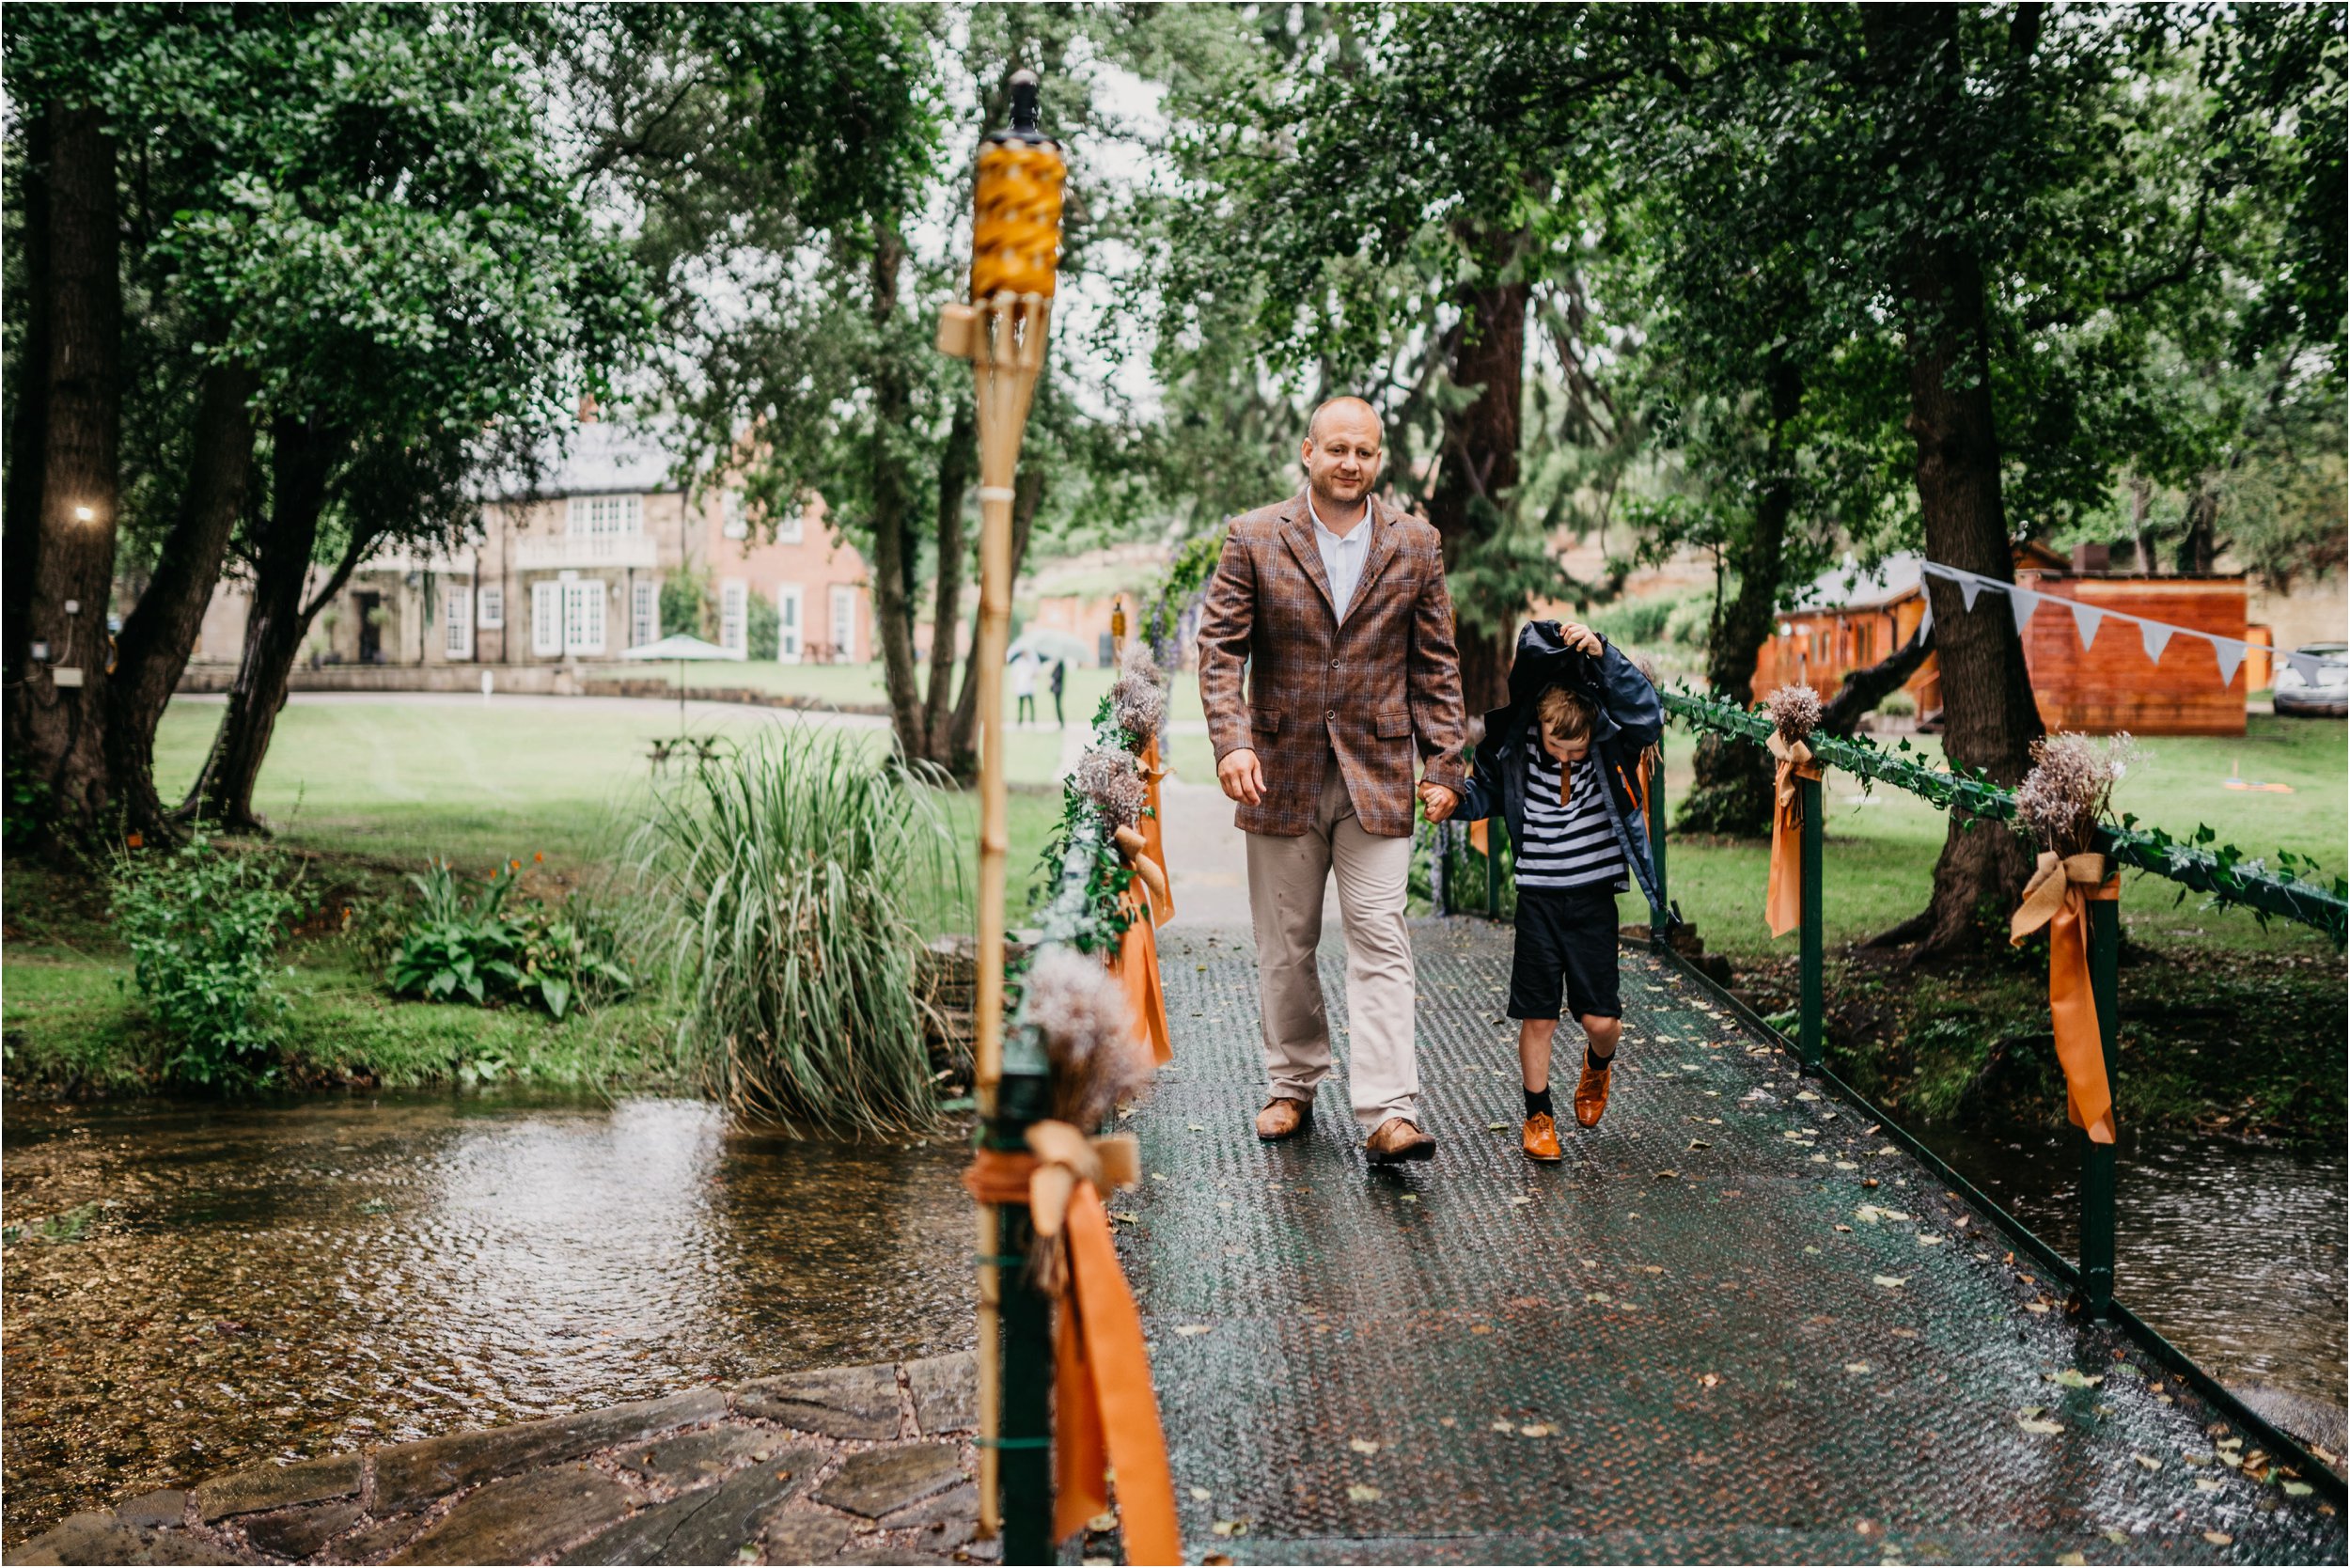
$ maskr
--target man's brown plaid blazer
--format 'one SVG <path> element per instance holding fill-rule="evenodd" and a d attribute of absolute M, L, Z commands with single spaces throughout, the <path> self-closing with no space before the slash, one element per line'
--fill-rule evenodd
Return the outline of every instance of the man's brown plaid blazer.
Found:
<path fill-rule="evenodd" d="M 1254 748 L 1267 787 L 1261 806 L 1240 805 L 1235 821 L 1243 831 L 1282 837 L 1302 835 L 1312 825 L 1327 757 L 1335 752 L 1362 829 L 1379 837 L 1409 836 L 1415 809 L 1415 740 L 1428 780 L 1460 791 L 1464 785 L 1465 722 L 1452 615 L 1436 529 L 1374 498 L 1365 525 L 1373 529 L 1361 577 L 1342 624 L 1339 621 L 1305 494 L 1249 513 L 1231 523 L 1208 592 L 1198 638 L 1200 690 L 1217 761 L 1235 749 Z"/>

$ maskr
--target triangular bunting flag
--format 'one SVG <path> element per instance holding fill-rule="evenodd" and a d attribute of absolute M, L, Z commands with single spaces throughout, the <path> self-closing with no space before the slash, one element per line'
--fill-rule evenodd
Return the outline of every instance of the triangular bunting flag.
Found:
<path fill-rule="evenodd" d="M 2158 663 L 2174 629 L 2166 624 L 2152 620 L 2140 619 L 2139 627 L 2143 648 L 2149 660 Z"/>
<path fill-rule="evenodd" d="M 1964 608 L 1971 613 L 1977 598 L 1984 584 L 1984 579 L 1970 573 L 1957 574 L 1962 591 Z"/>
<path fill-rule="evenodd" d="M 2019 637 L 2023 635 L 2043 596 L 2034 591 L 2016 586 L 2009 586 L 2006 590 L 2009 596 L 2015 629 Z"/>
<path fill-rule="evenodd" d="M 2323 662 L 2316 656 L 2296 652 L 2287 654 L 2287 662 L 2305 682 L 2313 685 L 2317 683 Z"/>
<path fill-rule="evenodd" d="M 1923 635 L 1930 631 L 1933 621 L 1933 609 L 1930 595 L 1920 595 L 1921 614 L 1917 635 Z"/>
<path fill-rule="evenodd" d="M 2077 635 L 2084 650 L 2092 646 L 2106 612 L 2101 609 L 2075 601 L 2071 605 Z"/>
<path fill-rule="evenodd" d="M 2214 636 L 2210 639 L 2215 651 L 2223 685 L 2232 684 L 2245 658 L 2248 646 L 2247 642 L 2241 639 Z"/>

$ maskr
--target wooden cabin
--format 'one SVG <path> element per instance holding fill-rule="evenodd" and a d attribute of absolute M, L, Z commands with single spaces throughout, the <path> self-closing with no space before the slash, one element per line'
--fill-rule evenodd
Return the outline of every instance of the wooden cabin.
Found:
<path fill-rule="evenodd" d="M 2256 645 L 2230 682 L 2221 685 L 2213 646 L 2202 638 L 2173 635 L 2157 662 L 2147 659 L 2137 623 L 2108 619 L 2101 623 L 2092 647 L 2082 649 L 2073 615 L 2061 604 L 2043 602 L 2023 634 L 2027 665 L 2043 720 L 2049 729 L 2102 733 L 2233 735 L 2244 733 L 2247 691 L 2266 682 L 2268 649 Z M 1901 553 L 1869 569 L 1851 564 L 1822 575 L 1780 619 L 1776 635 L 1758 655 L 1754 690 L 1758 696 L 1785 683 L 1804 683 L 1831 698 L 1847 673 L 1880 661 L 1906 642 L 1924 616 L 1919 556 Z M 2146 576 L 2107 572 L 2102 550 L 2085 546 L 2071 560 L 2037 543 L 2016 545 L 2013 559 L 2017 583 L 2049 596 L 2263 645 L 2266 629 L 2247 625 L 2247 586 L 2243 576 Z M 1932 725 L 1943 706 L 1938 663 L 1931 654 L 1905 686 L 1922 723 Z M 2007 613 L 2007 605 L 1979 599 L 1972 614 Z"/>

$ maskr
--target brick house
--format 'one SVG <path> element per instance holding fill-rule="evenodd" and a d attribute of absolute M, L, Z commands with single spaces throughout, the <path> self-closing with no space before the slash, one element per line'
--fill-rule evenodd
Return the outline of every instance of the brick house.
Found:
<path fill-rule="evenodd" d="M 763 539 L 749 525 L 741 492 L 716 485 L 697 498 L 674 481 L 669 455 L 644 431 L 585 421 L 534 492 L 506 494 L 485 502 L 478 536 L 449 550 L 385 552 L 362 566 L 314 623 L 305 663 L 312 666 L 563 666 L 603 661 L 661 636 L 661 587 L 682 570 L 706 573 L 716 609 L 713 642 L 748 655 L 755 600 L 776 611 L 777 658 L 782 662 L 855 662 L 873 656 L 867 570 L 859 553 L 832 535 L 819 501 Z M 224 583 L 207 618 L 196 659 L 234 662 L 240 657 L 246 597 L 242 585 Z"/>

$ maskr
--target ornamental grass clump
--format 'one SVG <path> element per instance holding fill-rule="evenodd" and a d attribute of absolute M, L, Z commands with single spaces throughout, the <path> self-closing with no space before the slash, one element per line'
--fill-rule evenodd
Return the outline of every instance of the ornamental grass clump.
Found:
<path fill-rule="evenodd" d="M 1100 810 L 1112 833 L 1119 827 L 1135 825 L 1147 803 L 1147 789 L 1131 754 L 1098 748 L 1089 748 L 1080 758 L 1071 778 L 1077 792 Z"/>
<path fill-rule="evenodd" d="M 1128 644 L 1110 693 L 1115 719 L 1137 747 L 1148 745 L 1161 729 L 1167 716 L 1167 693 L 1160 683 L 1158 669 L 1148 644 L 1138 637 Z"/>
<path fill-rule="evenodd" d="M 2016 792 L 2018 816 L 2048 850 L 2066 857 L 2092 851 L 2097 825 L 2108 814 L 2112 792 L 2138 754 L 2130 735 L 2119 732 L 2100 743 L 2077 732 L 2059 732 L 2031 743 L 2032 767 Z"/>
<path fill-rule="evenodd" d="M 659 790 L 629 848 L 644 895 L 647 949 L 667 955 L 682 1055 L 713 1093 L 744 1117 L 794 1128 L 891 1135 L 933 1124 L 937 1114 L 916 967 L 923 938 L 915 916 L 951 875 L 951 838 L 923 776 L 896 758 L 876 753 L 854 732 L 800 725 L 780 729 Z"/>
<path fill-rule="evenodd" d="M 1818 729 L 1822 719 L 1822 707 L 1817 692 L 1808 685 L 1789 683 L 1773 690 L 1763 698 L 1767 713 L 1779 737 L 1790 745 L 1806 743 Z"/>

